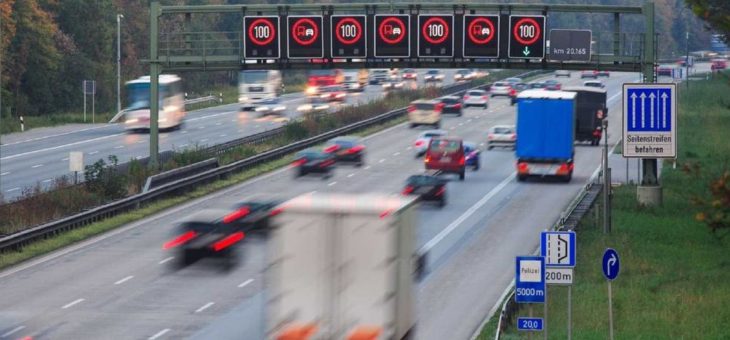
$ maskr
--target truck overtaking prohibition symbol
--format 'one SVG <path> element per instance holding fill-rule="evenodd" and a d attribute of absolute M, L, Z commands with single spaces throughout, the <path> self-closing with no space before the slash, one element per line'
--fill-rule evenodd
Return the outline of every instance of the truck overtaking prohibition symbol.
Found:
<path fill-rule="evenodd" d="M 383 20 L 380 24 L 378 28 L 378 32 L 380 36 L 383 41 L 389 44 L 397 44 L 403 40 L 405 36 L 406 29 L 404 23 L 400 20 L 394 17 L 388 17 Z"/>
<path fill-rule="evenodd" d="M 494 30 L 494 25 L 491 21 L 486 18 L 482 17 L 476 17 L 469 25 L 467 31 L 468 37 L 473 43 L 478 44 L 486 44 L 490 42 L 495 37 Z"/>
<path fill-rule="evenodd" d="M 299 18 L 292 26 L 292 36 L 295 41 L 299 44 L 305 46 L 309 45 L 315 42 L 319 35 L 319 31 L 318 26 L 314 21 L 308 18 Z"/>

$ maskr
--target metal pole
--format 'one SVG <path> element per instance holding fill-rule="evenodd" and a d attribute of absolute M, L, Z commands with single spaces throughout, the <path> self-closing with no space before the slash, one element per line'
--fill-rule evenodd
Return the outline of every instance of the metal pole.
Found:
<path fill-rule="evenodd" d="M 642 159 L 643 175 L 641 183 L 637 188 L 637 197 L 640 204 L 649 205 L 660 205 L 662 200 L 661 195 L 662 189 L 658 180 L 658 162 L 656 158 L 651 159 Z M 646 19 L 646 27 L 644 50 L 643 72 L 647 83 L 653 83 L 656 81 L 654 71 L 654 67 L 656 59 L 655 54 L 656 43 L 655 28 L 655 10 L 654 3 L 650 1 L 643 5 L 643 13 Z"/>
<path fill-rule="evenodd" d="M 544 340 L 548 340 L 548 292 L 548 288 L 546 285 L 545 290 L 545 300 L 543 306 L 544 304 L 544 313 L 543 330 Z"/>
<path fill-rule="evenodd" d="M 117 114 L 121 111 L 120 79 L 121 79 L 121 58 L 120 27 L 120 22 L 122 17 L 123 19 L 123 14 L 117 14 L 117 72 Z"/>
<path fill-rule="evenodd" d="M 531 303 L 529 304 L 528 305 L 528 313 L 530 318 L 534 317 L 533 316 L 533 304 Z M 532 338 L 532 332 L 530 331 L 528 331 L 528 340 L 531 340 Z"/>
<path fill-rule="evenodd" d="M 611 281 L 607 279 L 608 285 L 608 296 L 609 316 L 609 339 L 612 340 L 614 339 L 613 332 L 613 325 L 612 304 L 612 298 Z"/>
<path fill-rule="evenodd" d="M 602 123 L 603 127 L 604 142 L 603 159 L 603 171 L 602 173 L 604 181 L 603 194 L 603 206 L 604 214 L 603 218 L 604 232 L 605 234 L 610 232 L 610 228 L 608 222 L 608 216 L 610 213 L 608 207 L 608 195 L 610 188 L 609 178 L 608 173 L 608 133 L 607 129 L 608 125 L 608 120 L 604 119 Z"/>
<path fill-rule="evenodd" d="M 687 86 L 688 89 L 690 85 L 689 82 L 690 63 L 689 60 L 689 26 L 687 22 L 686 41 L 686 59 L 685 63 L 686 69 L 686 77 L 685 79 Z"/>
<path fill-rule="evenodd" d="M 94 85 L 93 88 L 94 88 L 92 94 L 92 123 L 95 123 L 95 86 L 95 82 L 92 84 Z"/>
<path fill-rule="evenodd" d="M 572 336 L 572 285 L 568 285 L 568 308 L 567 317 L 568 321 L 567 338 L 569 340 L 571 340 Z"/>
<path fill-rule="evenodd" d="M 1 140 L 2 132 L 2 117 L 3 113 L 2 102 L 2 70 L 3 66 L 2 61 L 2 57 L 3 51 L 1 47 L 2 37 L 2 15 L 0 15 L 0 147 L 2 144 Z M 2 157 L 1 146 L 0 148 L 0 174 L 2 169 L 1 162 Z M 0 193 L 2 193 L 2 185 L 0 179 Z"/>
<path fill-rule="evenodd" d="M 86 81 L 84 81 L 83 86 L 84 106 L 84 112 L 83 116 L 84 124 L 86 121 L 86 109 L 87 111 L 86 101 L 87 97 L 86 92 Z"/>
<path fill-rule="evenodd" d="M 159 133 L 158 129 L 159 105 L 159 82 L 160 66 L 158 62 L 158 24 L 160 13 L 160 5 L 158 1 L 152 1 L 150 11 L 150 60 L 151 58 L 150 70 L 150 151 L 148 167 L 154 169 L 158 168 Z"/>

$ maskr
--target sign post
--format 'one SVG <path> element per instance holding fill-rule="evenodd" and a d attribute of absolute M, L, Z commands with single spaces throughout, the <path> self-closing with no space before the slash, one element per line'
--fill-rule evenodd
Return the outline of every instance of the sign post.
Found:
<path fill-rule="evenodd" d="M 602 263 L 602 267 L 603 273 L 607 280 L 608 290 L 609 321 L 609 339 L 613 340 L 613 327 L 612 298 L 611 281 L 617 278 L 620 270 L 620 262 L 618 254 L 615 250 L 611 248 L 607 248 L 603 256 Z"/>
<path fill-rule="evenodd" d="M 374 33 L 375 39 L 374 57 L 395 57 L 406 58 L 410 57 L 410 34 L 409 30 L 410 24 L 410 15 L 392 15 L 388 14 L 384 15 L 378 14 L 375 17 Z"/>
<path fill-rule="evenodd" d="M 83 152 L 71 151 L 69 157 L 69 170 L 74 173 L 74 184 L 78 184 L 78 173 L 84 170 Z"/>
<path fill-rule="evenodd" d="M 94 104 L 95 90 L 96 90 L 95 85 L 95 81 L 93 80 L 84 80 L 82 86 L 82 91 L 84 95 L 84 122 L 86 122 L 86 114 L 87 108 L 86 101 L 87 95 L 92 95 L 92 114 L 93 116 L 94 107 L 93 109 Z"/>
<path fill-rule="evenodd" d="M 541 254 L 545 259 L 546 270 L 545 275 L 546 283 L 552 285 L 568 285 L 568 308 L 567 312 L 568 316 L 568 339 L 571 339 L 572 327 L 572 295 L 573 271 L 576 261 L 576 236 L 575 232 L 569 231 L 545 231 L 541 233 Z M 545 318 L 547 321 L 547 305 L 546 303 Z"/>

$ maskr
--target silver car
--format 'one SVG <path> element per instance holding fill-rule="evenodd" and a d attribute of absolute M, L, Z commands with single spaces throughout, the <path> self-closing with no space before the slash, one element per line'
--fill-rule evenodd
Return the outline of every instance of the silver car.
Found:
<path fill-rule="evenodd" d="M 443 130 L 428 130 L 421 133 L 418 137 L 414 143 L 414 148 L 416 152 L 415 156 L 419 157 L 426 153 L 430 142 L 432 138 L 437 137 L 442 137 L 447 135 L 447 131 Z"/>
<path fill-rule="evenodd" d="M 486 91 L 480 90 L 470 90 L 465 93 L 463 100 L 463 104 L 465 109 L 471 106 L 476 106 L 481 107 L 484 109 L 488 109 L 488 96 Z"/>
<path fill-rule="evenodd" d="M 514 149 L 515 147 L 517 137 L 516 133 L 515 126 L 511 125 L 498 125 L 490 128 L 487 139 L 487 149 L 490 150 L 496 147 L 503 147 L 510 148 Z"/>
<path fill-rule="evenodd" d="M 500 96 L 505 96 L 509 97 L 510 93 L 511 87 L 510 83 L 502 81 L 497 81 L 499 82 L 495 82 L 490 88 L 490 91 L 491 97 Z"/>

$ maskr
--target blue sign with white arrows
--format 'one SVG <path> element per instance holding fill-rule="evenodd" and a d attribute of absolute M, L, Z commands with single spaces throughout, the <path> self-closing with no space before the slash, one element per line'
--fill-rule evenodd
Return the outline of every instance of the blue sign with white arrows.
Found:
<path fill-rule="evenodd" d="M 612 248 L 607 248 L 603 256 L 602 263 L 602 267 L 604 275 L 608 280 L 614 280 L 618 276 L 620 269 L 620 261 L 618 253 Z"/>
<path fill-rule="evenodd" d="M 676 158 L 676 135 L 677 109 L 676 84 L 652 84 L 624 84 L 623 89 L 623 145 L 623 157 L 658 158 Z"/>

